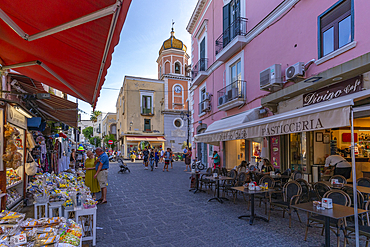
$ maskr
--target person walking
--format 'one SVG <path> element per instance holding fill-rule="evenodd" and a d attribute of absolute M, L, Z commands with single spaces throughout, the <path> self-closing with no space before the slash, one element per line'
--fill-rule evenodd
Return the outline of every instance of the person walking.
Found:
<path fill-rule="evenodd" d="M 186 154 L 188 151 L 188 147 L 185 147 L 183 151 L 183 159 L 186 166 Z"/>
<path fill-rule="evenodd" d="M 73 148 L 70 156 L 70 168 L 75 169 L 76 161 L 76 150 L 74 149 Z"/>
<path fill-rule="evenodd" d="M 155 162 L 155 155 L 153 151 L 151 151 L 150 154 L 149 158 L 149 162 L 151 169 L 151 171 L 153 171 Z"/>
<path fill-rule="evenodd" d="M 192 154 L 191 148 L 189 148 L 186 153 L 185 155 L 185 159 L 186 169 L 183 171 L 187 171 L 187 170 L 189 166 L 189 171 L 191 171 L 191 165 L 190 167 Z"/>
<path fill-rule="evenodd" d="M 87 154 L 87 158 L 85 162 L 85 168 L 82 169 L 86 170 L 85 179 L 85 185 L 90 188 L 90 190 L 92 194 L 93 199 L 96 199 L 96 193 L 100 192 L 100 187 L 97 179 L 94 179 L 94 175 L 96 174 L 95 163 L 95 162 L 97 159 L 91 151 L 88 151 Z"/>
<path fill-rule="evenodd" d="M 98 200 L 98 204 L 106 204 L 107 202 L 106 198 L 107 192 L 108 179 L 109 159 L 108 155 L 100 148 L 97 148 L 95 151 L 98 158 L 95 162 L 96 173 L 93 177 L 98 180 L 99 185 L 101 189 L 102 194 L 100 199 Z"/>
<path fill-rule="evenodd" d="M 170 162 L 172 158 L 171 153 L 171 149 L 169 148 L 167 148 L 167 150 L 164 154 L 164 162 L 165 160 L 163 171 L 164 173 L 165 169 L 168 171 L 169 171 L 168 168 Z"/>
<path fill-rule="evenodd" d="M 159 157 L 160 155 L 157 149 L 154 150 L 155 160 L 155 169 L 159 168 L 158 167 Z"/>
<path fill-rule="evenodd" d="M 143 153 L 143 163 L 144 165 L 146 170 L 148 170 L 148 166 L 149 152 L 147 148 L 148 147 L 145 147 Z"/>
<path fill-rule="evenodd" d="M 161 147 L 160 156 L 160 163 L 163 163 L 164 159 L 164 151 Z"/>
<path fill-rule="evenodd" d="M 173 159 L 174 155 L 171 148 L 170 147 L 170 152 L 171 158 L 170 163 L 171 161 L 171 169 L 173 169 Z"/>
<path fill-rule="evenodd" d="M 214 170 L 217 166 L 218 167 L 220 168 L 220 157 L 217 151 L 215 151 L 213 152 L 213 156 L 212 158 L 214 162 Z"/>

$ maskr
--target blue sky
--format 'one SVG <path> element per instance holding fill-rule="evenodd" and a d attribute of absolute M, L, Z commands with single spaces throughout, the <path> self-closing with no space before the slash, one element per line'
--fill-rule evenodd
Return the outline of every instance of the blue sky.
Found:
<path fill-rule="evenodd" d="M 191 55 L 191 35 L 185 30 L 198 0 L 132 0 L 124 26 L 122 30 L 119 43 L 116 47 L 113 56 L 112 62 L 107 74 L 106 79 L 99 97 L 96 109 L 104 113 L 109 112 L 115 112 L 115 105 L 119 90 L 108 90 L 103 88 L 113 88 L 120 89 L 125 75 L 145 77 L 157 79 L 157 63 L 158 53 L 163 41 L 170 37 L 171 25 L 172 19 L 175 21 L 175 37 L 183 41 L 188 48 L 188 54 Z M 88 113 L 91 113 L 92 109 L 89 104 L 79 100 L 79 108 Z M 89 119 L 90 115 L 82 114 L 82 119 Z M 76 101 L 71 96 L 69 100 Z"/>

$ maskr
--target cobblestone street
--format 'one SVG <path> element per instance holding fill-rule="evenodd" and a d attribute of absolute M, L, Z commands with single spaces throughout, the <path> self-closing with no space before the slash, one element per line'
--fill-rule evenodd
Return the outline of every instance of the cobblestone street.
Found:
<path fill-rule="evenodd" d="M 143 164 L 138 163 L 127 163 L 132 173 L 118 174 L 119 167 L 117 163 L 111 163 L 109 171 L 108 203 L 98 206 L 97 226 L 101 228 L 97 230 L 97 246 L 211 246 L 319 246 L 324 242 L 324 238 L 321 234 L 321 229 L 309 228 L 308 242 L 304 241 L 306 216 L 304 212 L 300 212 L 303 223 L 299 223 L 296 214 L 293 214 L 292 227 L 290 229 L 287 213 L 285 218 L 281 217 L 282 213 L 277 211 L 271 213 L 270 223 L 258 220 L 251 227 L 248 220 L 241 220 L 237 217 L 247 213 L 247 203 L 239 196 L 235 204 L 231 201 L 221 204 L 215 201 L 206 202 L 213 195 L 206 193 L 195 193 L 189 192 L 189 174 L 184 173 L 184 162 L 174 162 L 174 168 L 167 172 L 162 172 L 162 165 L 152 172 L 144 169 Z M 256 200 L 256 213 L 264 215 L 264 204 L 260 209 Z M 331 244 L 336 246 L 336 237 L 332 232 L 331 237 Z M 354 246 L 351 242 L 349 246 Z"/>

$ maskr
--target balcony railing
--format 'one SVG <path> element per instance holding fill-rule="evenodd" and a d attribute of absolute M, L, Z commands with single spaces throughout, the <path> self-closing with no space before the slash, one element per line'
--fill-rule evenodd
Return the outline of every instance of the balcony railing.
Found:
<path fill-rule="evenodd" d="M 147 108 L 141 107 L 141 115 L 154 115 L 154 107 L 152 108 Z"/>
<path fill-rule="evenodd" d="M 237 36 L 240 35 L 246 35 L 247 33 L 247 20 L 248 19 L 239 17 L 232 23 L 230 25 L 217 39 L 215 42 L 216 55 L 226 46 Z"/>
<path fill-rule="evenodd" d="M 208 68 L 208 59 L 206 58 L 202 58 L 193 66 L 192 71 L 192 79 L 193 81 L 197 76 L 200 71 L 206 71 Z"/>
<path fill-rule="evenodd" d="M 240 99 L 245 100 L 246 96 L 246 81 L 238 80 L 228 85 L 217 92 L 218 102 L 218 106 L 220 106 L 225 104 L 231 101 L 236 99 Z"/>

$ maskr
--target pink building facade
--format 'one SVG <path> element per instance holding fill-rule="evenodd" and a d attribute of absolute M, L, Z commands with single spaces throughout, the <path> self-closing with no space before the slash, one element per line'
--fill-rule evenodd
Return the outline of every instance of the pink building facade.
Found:
<path fill-rule="evenodd" d="M 367 29 L 370 18 L 366 12 L 370 6 L 370 2 L 365 0 L 330 0 L 326 1 L 316 0 L 305 1 L 301 0 L 273 0 L 265 1 L 249 0 L 199 0 L 190 19 L 187 28 L 192 37 L 192 81 L 190 87 L 190 106 L 193 118 L 193 153 L 205 163 L 211 164 L 211 152 L 216 149 L 222 158 L 221 165 L 229 169 L 240 164 L 244 159 L 248 162 L 254 161 L 256 156 L 269 158 L 278 169 L 298 169 L 311 175 L 313 167 L 321 158 L 330 153 L 330 148 L 326 147 L 327 153 L 314 152 L 314 147 L 303 147 L 304 145 L 315 144 L 315 137 L 317 131 L 330 133 L 330 141 L 336 133 L 332 133 L 331 128 L 321 128 L 306 130 L 294 130 L 282 133 L 249 133 L 245 126 L 250 122 L 255 127 L 263 120 L 268 123 L 276 122 L 276 117 L 287 115 L 286 119 L 298 109 L 307 109 L 304 99 L 309 94 L 318 95 L 315 91 L 341 83 L 345 83 L 356 77 L 361 77 L 361 90 L 355 92 L 354 97 L 356 102 L 369 97 L 363 96 L 365 89 L 370 89 L 367 73 L 370 69 L 370 34 Z M 243 135 L 234 134 L 230 130 L 244 130 Z M 294 141 L 302 144 L 294 150 Z M 311 155 L 310 159 L 304 157 L 303 152 Z M 317 101 L 324 105 L 325 101 L 321 98 Z"/>

